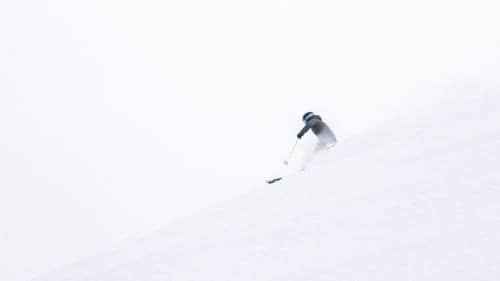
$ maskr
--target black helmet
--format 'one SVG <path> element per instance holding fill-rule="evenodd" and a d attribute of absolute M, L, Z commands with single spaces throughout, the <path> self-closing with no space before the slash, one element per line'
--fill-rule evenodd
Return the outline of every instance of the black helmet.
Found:
<path fill-rule="evenodd" d="M 304 114 L 302 118 L 303 122 L 307 122 L 310 118 L 314 116 L 314 113 L 312 112 L 308 112 Z"/>

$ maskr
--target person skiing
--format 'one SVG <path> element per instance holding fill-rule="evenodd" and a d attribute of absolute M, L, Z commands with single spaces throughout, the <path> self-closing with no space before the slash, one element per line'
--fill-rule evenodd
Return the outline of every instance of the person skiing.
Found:
<path fill-rule="evenodd" d="M 300 139 L 311 129 L 313 133 L 317 136 L 318 140 L 315 148 L 315 152 L 327 150 L 333 147 L 338 142 L 334 134 L 327 124 L 324 122 L 320 116 L 315 114 L 312 112 L 308 112 L 304 114 L 302 119 L 305 125 L 301 131 L 297 134 L 297 138 Z"/>
<path fill-rule="evenodd" d="M 318 139 L 314 152 L 316 153 L 327 150 L 331 148 L 337 144 L 337 140 L 334 134 L 327 124 L 325 123 L 319 115 L 316 115 L 312 112 L 308 112 L 304 114 L 302 119 L 305 125 L 301 131 L 297 135 L 297 139 L 292 149 L 289 154 L 288 158 L 283 163 L 288 166 L 288 162 L 296 148 L 298 141 L 311 129 Z M 305 157 L 301 166 L 301 170 L 304 170 L 307 164 L 311 161 L 314 154 L 309 153 Z M 283 179 L 283 177 L 278 177 L 266 181 L 268 184 L 272 184 Z"/>

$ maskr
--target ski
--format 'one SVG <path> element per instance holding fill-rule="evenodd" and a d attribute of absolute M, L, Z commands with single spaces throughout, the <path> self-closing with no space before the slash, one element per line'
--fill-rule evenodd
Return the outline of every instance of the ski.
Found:
<path fill-rule="evenodd" d="M 279 178 L 275 178 L 270 180 L 265 181 L 269 184 L 272 184 L 276 182 L 281 180 L 282 179 L 284 178 L 282 177 L 277 177 Z"/>

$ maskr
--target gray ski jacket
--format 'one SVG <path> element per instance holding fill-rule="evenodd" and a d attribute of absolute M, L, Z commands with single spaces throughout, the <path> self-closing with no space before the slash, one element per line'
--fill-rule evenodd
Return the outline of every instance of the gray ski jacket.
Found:
<path fill-rule="evenodd" d="M 303 129 L 297 134 L 297 138 L 302 138 L 304 134 L 308 132 L 310 128 L 313 132 L 320 140 L 330 142 L 336 142 L 336 138 L 334 134 L 331 129 L 330 129 L 326 123 L 324 123 L 319 115 L 314 115 L 313 117 L 309 118 L 309 119 Z"/>

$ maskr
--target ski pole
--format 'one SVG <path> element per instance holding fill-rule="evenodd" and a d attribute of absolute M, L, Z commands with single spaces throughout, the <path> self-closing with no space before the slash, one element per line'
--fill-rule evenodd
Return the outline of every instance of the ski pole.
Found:
<path fill-rule="evenodd" d="M 284 165 L 288 165 L 288 163 L 292 156 L 298 143 L 300 139 L 298 138 L 297 137 L 296 141 L 291 150 L 289 153 L 288 158 L 284 161 Z"/>

